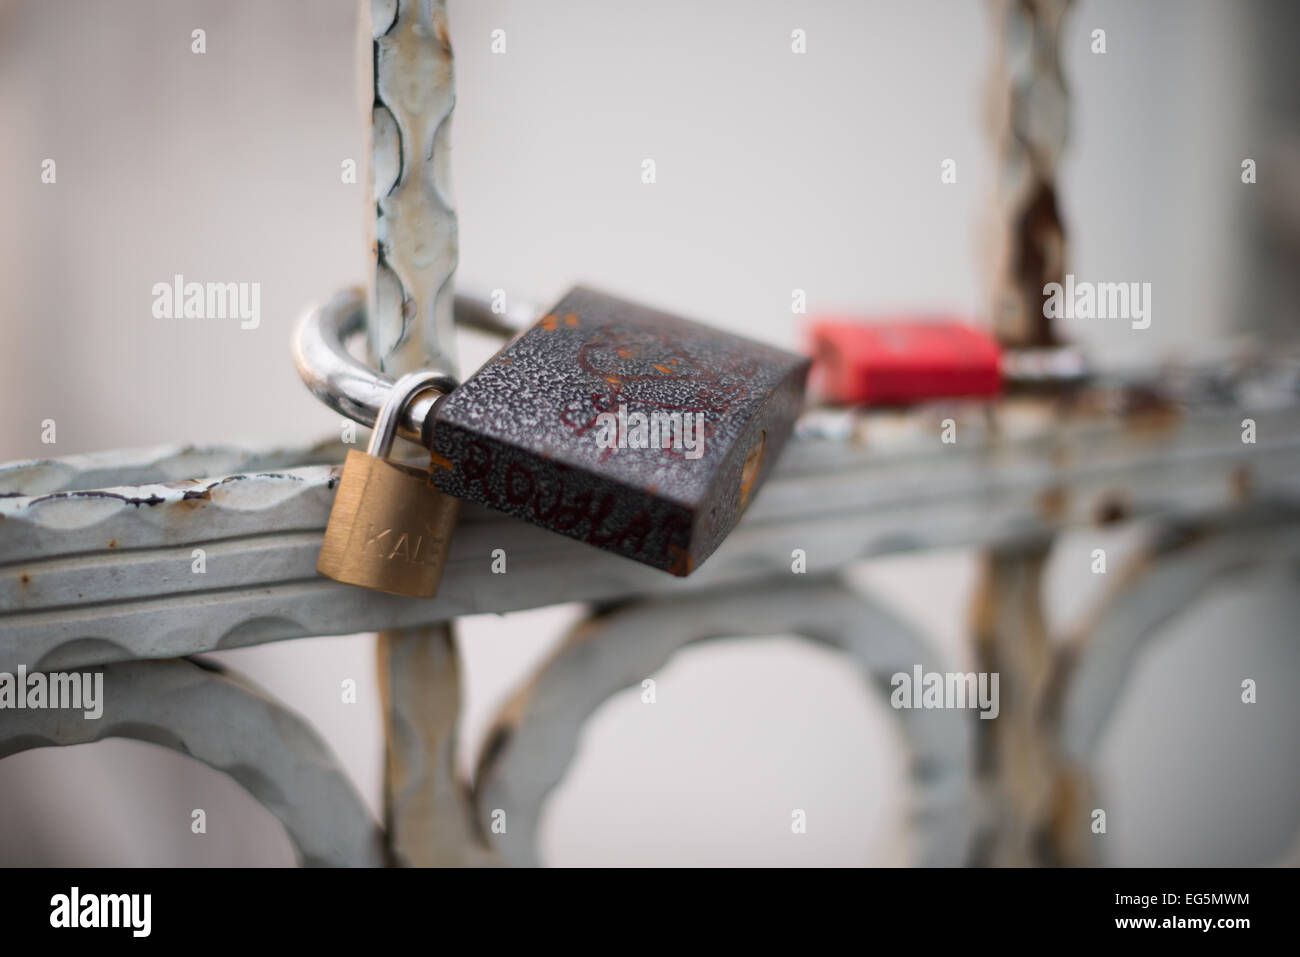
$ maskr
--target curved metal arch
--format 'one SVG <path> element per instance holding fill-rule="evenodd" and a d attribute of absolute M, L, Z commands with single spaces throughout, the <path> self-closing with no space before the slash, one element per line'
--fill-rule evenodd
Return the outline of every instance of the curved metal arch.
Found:
<path fill-rule="evenodd" d="M 174 659 L 104 664 L 103 715 L 94 721 L 56 709 L 12 711 L 0 727 L 0 758 L 37 747 L 78 745 L 115 737 L 147 741 L 188 756 L 230 776 L 280 821 L 304 866 L 382 866 L 385 862 L 383 834 L 325 743 L 306 722 L 240 678 L 188 660 Z"/>
<path fill-rule="evenodd" d="M 690 644 L 718 637 L 753 637 L 790 633 L 840 649 L 854 658 L 876 690 L 888 695 L 891 675 L 919 664 L 930 670 L 938 662 L 911 629 L 838 581 L 815 580 L 805 583 L 755 585 L 638 602 L 584 622 L 569 637 L 558 653 L 500 711 L 477 770 L 474 795 L 480 826 L 492 808 L 506 810 L 507 831 L 489 838 L 508 865 L 537 866 L 536 834 L 544 799 L 563 777 L 575 753 L 584 721 L 608 698 L 662 668 L 674 653 Z M 924 836 L 919 862 L 928 865 L 959 865 L 965 862 L 974 824 L 970 769 L 970 727 L 961 711 L 898 710 L 903 735 L 911 753 L 910 772 L 917 789 L 915 817 Z"/>
<path fill-rule="evenodd" d="M 1236 517 L 1241 524 L 1208 529 L 1166 529 L 1130 563 L 1131 574 L 1122 577 L 1123 585 L 1094 617 L 1093 624 L 1075 639 L 1075 655 L 1064 675 L 1058 742 L 1067 758 L 1082 767 L 1091 767 L 1109 722 L 1135 668 L 1136 662 L 1165 627 L 1223 578 L 1267 563 L 1300 563 L 1300 516 L 1292 505 L 1263 503 Z M 1300 833 L 1290 848 L 1275 863 L 1280 866 L 1300 866 Z"/>
<path fill-rule="evenodd" d="M 1260 508 L 1244 517 L 1243 523 L 1207 531 L 1169 530 L 1134 559 L 1128 572 L 1119 577 L 1124 584 L 1107 602 L 1090 627 L 1077 640 L 1062 697 L 1060 742 L 1068 758 L 1089 765 L 1137 660 L 1154 636 L 1223 576 L 1263 564 L 1300 561 L 1300 515 L 1292 508 Z"/>

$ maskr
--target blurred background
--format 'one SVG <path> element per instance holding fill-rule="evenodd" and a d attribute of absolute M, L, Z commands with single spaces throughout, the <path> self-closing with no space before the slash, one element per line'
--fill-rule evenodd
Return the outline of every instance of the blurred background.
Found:
<path fill-rule="evenodd" d="M 876 315 L 939 310 L 981 319 L 987 311 L 986 232 L 996 168 L 984 105 L 994 37 L 990 7 L 977 1 L 450 2 L 458 88 L 452 153 L 462 287 L 545 304 L 579 281 L 788 347 L 803 345 L 803 317 L 790 315 L 791 289 L 807 290 L 809 310 Z M 0 461 L 175 443 L 299 446 L 337 433 L 338 420 L 302 388 L 289 357 L 289 332 L 306 305 L 366 279 L 363 186 L 341 182 L 340 167 L 364 148 L 354 0 L 0 0 Z M 1057 182 L 1073 273 L 1153 284 L 1154 322 L 1138 335 L 1093 321 L 1062 328 L 1104 366 L 1149 364 L 1248 336 L 1294 340 L 1300 203 L 1300 8 L 1285 2 L 1079 0 L 1067 16 L 1060 48 L 1070 96 L 1070 135 Z M 911 853 L 904 754 L 888 708 L 838 655 L 781 635 L 686 649 L 657 677 L 659 707 L 642 709 L 633 690 L 612 699 L 588 722 L 575 763 L 544 813 L 541 856 L 551 864 L 907 864 Z M 1284 601 L 1296 582 L 1282 570 L 1207 593 L 1144 658 L 1109 729 L 1095 779 L 1111 820 L 1105 863 L 1125 865 L 1259 864 L 1283 857 L 1300 828 L 1300 696 L 1266 710 L 1242 708 L 1217 674 L 1269 675 L 1274 696 L 1300 675 L 1300 652 Z M 0 864 L 291 865 L 294 856 L 278 823 L 228 778 L 145 743 L 110 741 L 92 746 L 28 751 L 0 762 Z M 213 656 L 256 680 L 325 735 L 378 816 L 382 747 L 372 635 L 277 643 Z M 464 620 L 458 636 L 466 674 L 462 764 L 468 768 L 494 710 L 582 612 L 565 607 Z M 955 671 L 972 666 L 965 638 L 976 556 L 957 550 L 862 563 L 853 577 L 930 638 Z M 151 287 L 174 276 L 261 283 L 261 325 L 155 320 Z M 1135 529 L 1065 535 L 1053 556 L 1046 595 L 1053 625 L 1082 610 L 1097 586 L 1064 569 L 1097 546 L 1119 561 Z M 788 808 L 805 807 L 817 827 L 791 841 Z M 190 809 L 207 809 L 208 834 L 190 834 Z M 1242 158 L 1258 161 L 1258 185 L 1240 183 Z M 339 702 L 342 679 L 359 681 L 359 703 Z M 41 420 L 57 420 L 57 447 L 41 444 Z M 955 159 L 957 183 L 940 184 L 940 162 Z M 806 30 L 807 54 L 790 54 L 793 29 Z M 655 159 L 657 184 L 640 183 L 644 158 Z M 1096 28 L 1107 31 L 1107 53 L 1089 52 Z M 57 161 L 57 182 L 41 183 L 42 161 Z M 191 53 L 192 30 L 206 31 L 206 53 Z M 491 53 L 492 31 L 505 30 L 507 53 Z M 487 354 L 466 345 L 464 370 Z"/>

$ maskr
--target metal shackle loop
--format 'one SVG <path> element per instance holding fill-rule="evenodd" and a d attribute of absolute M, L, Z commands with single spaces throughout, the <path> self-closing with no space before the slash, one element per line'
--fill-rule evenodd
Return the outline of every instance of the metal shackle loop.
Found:
<path fill-rule="evenodd" d="M 425 391 L 445 389 L 446 374 L 433 370 L 421 370 L 406 374 L 397 380 L 381 408 L 370 439 L 367 454 L 373 457 L 386 458 L 390 453 L 403 412 L 414 397 Z"/>
<path fill-rule="evenodd" d="M 376 424 L 393 384 L 392 379 L 357 359 L 347 348 L 347 340 L 362 331 L 365 324 L 365 302 L 361 289 L 348 289 L 321 305 L 309 309 L 295 328 L 292 353 L 300 376 L 311 393 L 336 412 L 369 427 Z M 489 301 L 458 294 L 455 301 L 456 324 L 506 339 L 523 331 L 534 318 L 525 306 L 502 316 L 494 312 Z M 418 395 L 396 414 L 395 435 L 427 445 L 426 420 L 439 397 Z M 443 372 L 432 386 L 445 395 L 459 384 L 455 377 Z"/>

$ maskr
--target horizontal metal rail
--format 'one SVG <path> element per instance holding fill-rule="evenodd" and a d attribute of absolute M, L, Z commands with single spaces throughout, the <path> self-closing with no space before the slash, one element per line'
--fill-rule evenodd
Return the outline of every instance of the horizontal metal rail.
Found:
<path fill-rule="evenodd" d="M 0 670 L 61 667 L 129 659 L 172 657 L 281 639 L 432 623 L 467 614 L 510 611 L 572 601 L 601 601 L 791 575 L 793 550 L 803 549 L 809 573 L 825 572 L 867 556 L 920 548 L 982 545 L 1076 525 L 1142 516 L 1209 514 L 1255 499 L 1292 501 L 1300 494 L 1300 409 L 1255 412 L 1257 443 L 1243 444 L 1239 407 L 1064 415 L 1051 399 L 1023 399 L 987 405 L 942 406 L 861 416 L 838 436 L 797 436 L 736 531 L 701 569 L 684 581 L 483 508 L 465 507 L 439 597 L 432 601 L 398 598 L 335 583 L 316 575 L 315 562 L 337 482 L 338 465 L 295 465 L 341 451 L 332 445 L 262 456 L 188 450 L 173 458 L 151 455 L 173 481 L 89 490 L 67 490 L 86 476 L 141 475 L 146 463 L 78 460 L 17 464 L 0 471 L 0 590 Z M 283 465 L 219 478 L 178 482 L 175 460 L 198 466 L 221 460 Z M 939 440 L 944 418 L 955 421 L 956 443 Z M 491 570 L 497 549 L 507 558 L 504 575 Z"/>

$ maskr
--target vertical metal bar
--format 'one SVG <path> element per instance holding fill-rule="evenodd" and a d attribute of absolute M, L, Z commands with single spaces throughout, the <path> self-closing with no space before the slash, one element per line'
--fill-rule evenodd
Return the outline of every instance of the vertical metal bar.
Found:
<path fill-rule="evenodd" d="M 453 60 L 444 0 L 362 0 L 362 24 L 373 39 L 374 98 L 371 121 L 370 180 L 374 205 L 374 268 L 368 303 L 367 338 L 372 360 L 385 372 L 396 375 L 430 366 L 456 374 L 453 320 L 454 274 L 457 262 L 457 222 L 450 198 L 449 137 L 454 98 Z M 378 661 L 385 732 L 385 822 L 392 862 L 404 866 L 457 865 L 467 863 L 470 828 L 466 800 L 454 783 L 455 734 L 460 702 L 460 677 L 451 624 L 381 632 L 378 638 Z"/>
<path fill-rule="evenodd" d="M 1042 606 L 1041 585 L 1051 539 L 997 546 L 986 554 L 973 614 L 975 650 L 980 670 L 1000 674 L 1001 708 L 998 719 L 979 723 L 977 770 L 987 814 L 973 857 L 973 864 L 1022 866 L 1085 863 L 1089 849 L 1079 841 L 1082 804 L 1089 790 L 1086 778 L 1062 760 L 1051 709 L 1058 673 Z M 1056 170 L 1067 138 L 1068 94 L 1060 66 L 1059 37 L 1071 0 L 993 0 L 996 61 L 991 86 L 997 165 L 997 252 L 992 274 L 991 319 L 995 335 L 1004 345 L 1019 349 L 1058 346 L 1061 337 L 1043 308 L 1045 284 L 1065 282 L 1065 231 L 1057 199 Z"/>
<path fill-rule="evenodd" d="M 1014 347 L 1047 347 L 1060 342 L 1050 319 L 1044 315 L 1042 287 L 1048 282 L 1064 282 L 1065 230 L 1059 206 L 1055 181 L 1058 161 L 1065 145 L 1068 126 L 1068 93 L 1060 66 L 1059 37 L 1070 0 L 995 0 L 993 7 L 996 55 L 990 90 L 997 158 L 996 230 L 991 317 L 994 333 L 1003 344 Z"/>
<path fill-rule="evenodd" d="M 363 0 L 363 18 L 368 18 L 373 39 L 374 95 L 370 132 L 370 180 L 375 213 L 374 267 L 369 294 L 368 342 L 372 356 L 383 371 L 399 375 L 429 365 L 456 374 L 453 322 L 454 274 L 458 259 L 457 220 L 451 201 L 449 136 L 455 97 L 452 55 L 444 0 Z"/>
<path fill-rule="evenodd" d="M 1062 757 L 1052 713 L 1059 671 L 1050 641 L 1042 601 L 1042 579 L 1052 540 L 1045 538 L 997 547 L 987 552 L 972 614 L 977 670 L 999 674 L 1000 713 L 996 720 L 977 722 L 977 776 L 984 805 L 984 818 L 971 863 L 980 866 L 1076 866 L 1091 863 L 1089 848 L 1079 840 L 1086 833 L 1088 782 L 1085 775 Z"/>
<path fill-rule="evenodd" d="M 473 827 L 468 790 L 457 781 L 455 773 L 456 733 L 461 700 L 459 663 L 451 624 L 382 632 L 378 644 L 378 664 L 385 731 L 384 812 L 390 859 L 397 867 L 462 866 L 480 861 L 473 847 Z"/>

